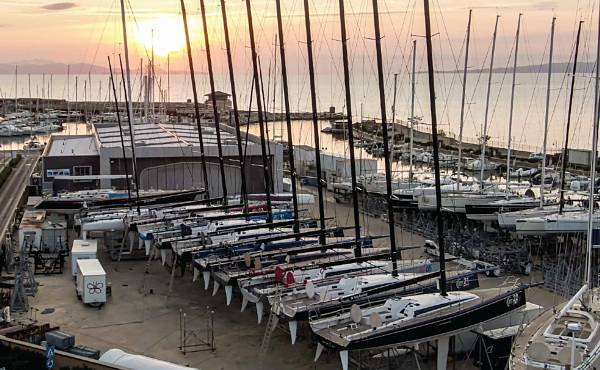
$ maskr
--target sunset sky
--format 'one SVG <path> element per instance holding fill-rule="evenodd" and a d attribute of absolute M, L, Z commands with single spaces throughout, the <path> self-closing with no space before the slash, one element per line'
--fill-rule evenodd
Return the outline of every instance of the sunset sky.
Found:
<path fill-rule="evenodd" d="M 43 60 L 67 63 L 83 62 L 104 65 L 107 55 L 120 50 L 121 40 L 119 0 L 82 0 L 71 2 L 51 2 L 36 0 L 0 1 L 2 8 L 0 15 L 0 46 L 2 63 L 12 63 L 30 60 Z M 577 20 L 584 19 L 586 36 L 596 32 L 596 11 L 594 1 L 509 0 L 504 2 L 467 0 L 433 0 L 432 4 L 434 32 L 440 32 L 436 39 L 436 57 L 447 60 L 458 57 L 461 52 L 465 33 L 468 9 L 473 9 L 473 64 L 482 62 L 490 43 L 495 15 L 501 15 L 497 56 L 501 65 L 511 51 L 518 12 L 523 12 L 523 54 L 520 64 L 539 63 L 546 46 L 552 15 L 557 17 L 557 61 L 567 61 L 570 54 Z M 173 69 L 186 69 L 183 51 L 184 41 L 179 0 L 131 0 L 128 11 L 128 23 L 133 60 L 150 53 L 153 29 L 158 64 L 164 64 L 164 56 L 170 52 Z M 411 35 L 423 35 L 422 0 L 380 0 L 381 19 L 384 37 L 384 52 L 388 59 L 400 58 L 410 45 Z M 325 60 L 339 56 L 339 30 L 337 0 L 318 1 L 310 0 L 317 57 Z M 351 51 L 355 56 L 372 55 L 372 35 L 371 0 L 346 1 Z M 288 51 L 292 65 L 296 58 L 304 58 L 305 41 L 301 0 L 283 0 Z M 272 56 L 275 39 L 274 0 L 253 0 L 253 6 L 261 54 Z M 238 63 L 245 63 L 248 41 L 244 2 L 240 0 L 226 0 L 234 49 Z M 210 33 L 216 60 L 224 61 L 221 15 L 218 0 L 206 0 Z M 201 52 L 200 42 L 202 36 L 198 1 L 186 1 L 195 52 Z M 595 47 L 595 41 L 585 48 Z"/>

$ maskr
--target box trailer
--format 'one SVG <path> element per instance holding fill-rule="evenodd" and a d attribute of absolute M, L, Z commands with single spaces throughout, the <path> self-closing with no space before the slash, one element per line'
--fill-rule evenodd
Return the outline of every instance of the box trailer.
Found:
<path fill-rule="evenodd" d="M 76 288 L 77 296 L 81 299 L 83 303 L 97 306 L 106 303 L 107 287 L 106 274 L 100 262 L 96 259 L 79 259 L 77 262 L 78 271 Z"/>
<path fill-rule="evenodd" d="M 78 273 L 77 260 L 82 259 L 97 259 L 97 247 L 98 243 L 97 240 L 90 239 L 86 240 L 80 240 L 78 239 L 73 241 L 73 245 L 71 251 L 71 266 L 72 276 L 76 277 Z"/>

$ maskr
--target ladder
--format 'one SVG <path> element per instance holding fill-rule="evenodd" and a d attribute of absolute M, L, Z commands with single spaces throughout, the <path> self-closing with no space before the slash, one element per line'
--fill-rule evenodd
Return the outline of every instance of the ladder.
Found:
<path fill-rule="evenodd" d="M 260 348 L 259 357 L 259 364 L 261 369 L 263 369 L 266 356 L 269 350 L 270 343 L 272 335 L 277 327 L 279 320 L 280 307 L 281 301 L 282 289 L 281 285 L 279 285 L 275 294 L 276 298 L 271 308 L 263 337 Z"/>

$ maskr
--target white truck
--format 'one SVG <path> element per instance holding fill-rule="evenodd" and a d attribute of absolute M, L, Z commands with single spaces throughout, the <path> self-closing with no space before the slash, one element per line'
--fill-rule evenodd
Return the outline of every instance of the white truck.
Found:
<path fill-rule="evenodd" d="M 77 264 L 78 272 L 76 282 L 76 292 L 79 299 L 81 299 L 84 304 L 95 306 L 101 306 L 106 302 L 107 292 L 107 285 L 106 274 L 100 262 L 96 259 L 78 259 Z"/>
<path fill-rule="evenodd" d="M 97 248 L 98 244 L 97 240 L 90 239 L 84 240 L 77 239 L 73 241 L 73 245 L 71 251 L 71 266 L 72 276 L 75 277 L 78 275 L 77 261 L 81 259 L 97 259 Z"/>

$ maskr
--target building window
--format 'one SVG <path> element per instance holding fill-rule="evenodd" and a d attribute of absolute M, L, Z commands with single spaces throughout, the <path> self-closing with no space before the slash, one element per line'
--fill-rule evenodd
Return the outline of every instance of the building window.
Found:
<path fill-rule="evenodd" d="M 88 176 L 92 175 L 92 167 L 90 166 L 74 166 L 73 169 L 73 175 L 76 176 Z M 85 179 L 74 179 L 73 182 L 90 182 L 93 180 Z"/>
<path fill-rule="evenodd" d="M 70 176 L 70 169 L 54 169 L 50 170 L 47 170 L 46 176 L 49 178 L 51 178 L 57 176 Z"/>
<path fill-rule="evenodd" d="M 92 167 L 90 166 L 74 166 L 73 168 L 73 172 L 74 176 L 88 176 L 92 174 Z"/>

